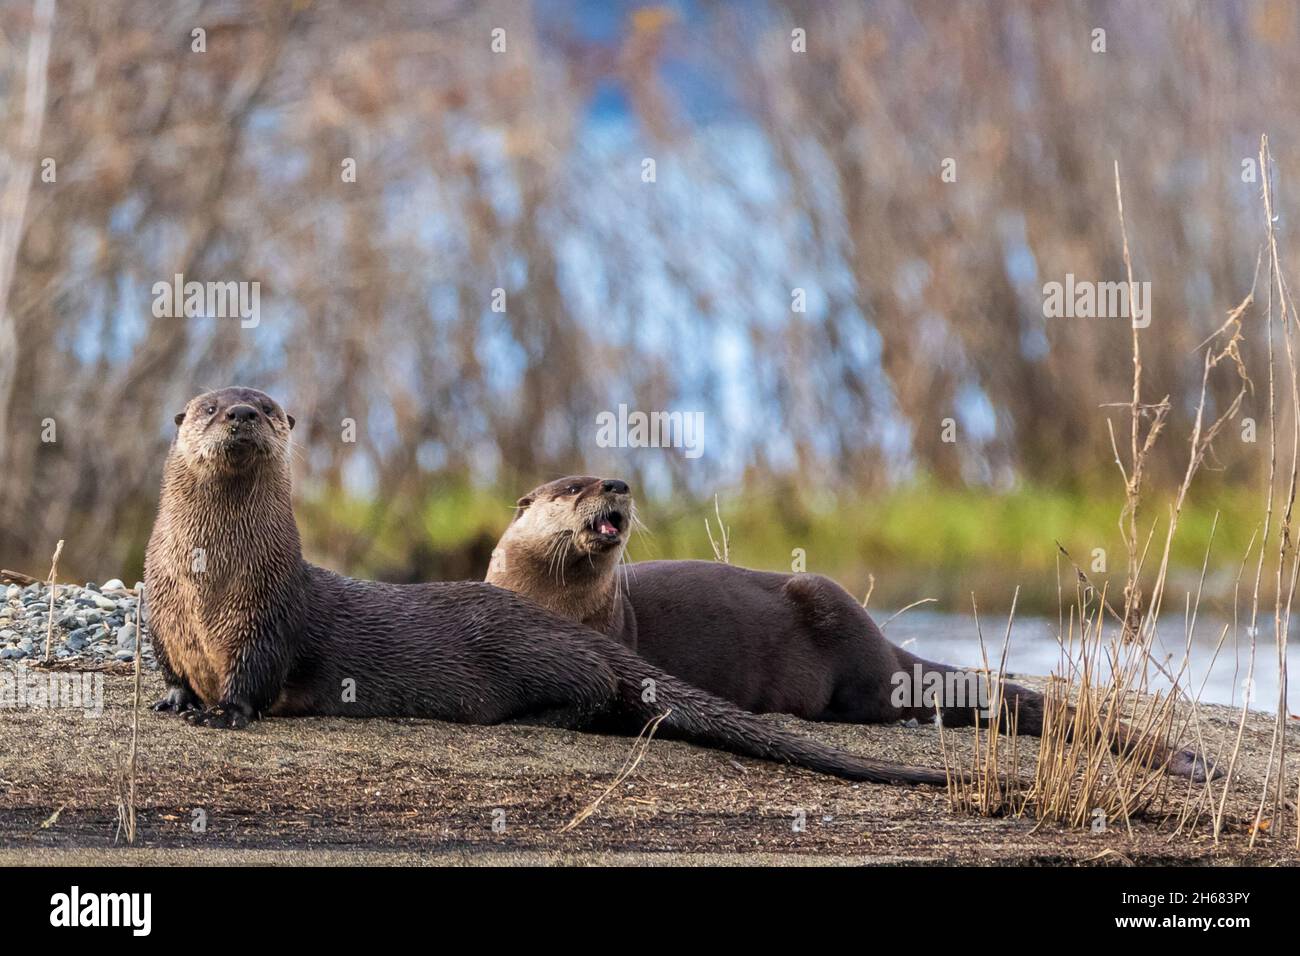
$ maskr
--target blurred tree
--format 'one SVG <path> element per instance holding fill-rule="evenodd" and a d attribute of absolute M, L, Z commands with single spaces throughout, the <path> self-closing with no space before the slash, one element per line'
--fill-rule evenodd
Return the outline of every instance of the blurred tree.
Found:
<path fill-rule="evenodd" d="M 700 496 L 727 482 L 843 497 L 923 474 L 951 484 L 1114 482 L 1104 405 L 1127 400 L 1129 330 L 1124 320 L 1043 318 L 1044 282 L 1122 277 L 1111 164 L 1120 161 L 1138 279 L 1152 282 L 1152 325 L 1142 333 L 1150 395 L 1172 395 L 1174 433 L 1184 428 L 1201 367 L 1193 350 L 1249 288 L 1260 235 L 1254 183 L 1242 169 L 1263 130 L 1279 157 L 1300 155 L 1294 98 L 1300 67 L 1292 4 L 801 2 L 669 5 L 248 0 L 162 6 L 143 0 L 63 0 L 34 0 L 0 7 L 0 149 L 0 553 L 7 563 L 36 567 L 58 537 L 70 539 L 68 567 L 113 574 L 142 552 L 173 412 L 198 389 L 239 381 L 275 390 L 300 419 L 300 471 L 308 496 L 337 503 L 348 490 L 366 503 L 363 517 L 313 514 L 312 546 L 340 566 L 374 563 L 379 528 L 409 529 L 385 567 L 425 566 L 422 509 L 432 493 L 474 482 L 513 491 L 572 469 L 615 470 L 660 493 Z M 704 410 L 707 454 L 597 448 L 594 415 L 623 403 L 635 408 Z M 261 320 L 154 318 L 152 287 L 180 273 L 188 280 L 261 283 Z M 1259 475 L 1260 446 L 1221 444 L 1225 482 Z M 1151 474 L 1159 482 L 1181 470 L 1182 448 L 1168 441 Z M 1249 365 L 1262 369 L 1262 335 L 1252 335 Z M 58 440 L 42 441 L 43 422 L 54 420 Z M 802 504 L 780 497 L 797 524 Z"/>

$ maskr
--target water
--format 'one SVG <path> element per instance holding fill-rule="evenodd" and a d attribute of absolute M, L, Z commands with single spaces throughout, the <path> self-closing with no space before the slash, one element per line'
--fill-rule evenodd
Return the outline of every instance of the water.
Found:
<path fill-rule="evenodd" d="M 1159 630 L 1151 652 L 1171 673 L 1177 673 L 1187 652 L 1188 666 L 1180 684 L 1201 702 L 1241 706 L 1247 695 L 1247 676 L 1250 660 L 1250 641 L 1241 625 L 1236 642 L 1230 629 L 1216 658 L 1215 649 L 1225 621 L 1199 618 L 1188 652 L 1181 617 Z M 925 659 L 957 665 L 978 666 L 983 661 L 974 617 L 967 615 L 946 614 L 912 609 L 885 626 L 886 637 Z M 1058 642 L 1058 620 L 1017 616 L 1012 629 L 1006 664 L 1007 672 L 1041 676 L 1054 672 L 1062 674 L 1063 658 Z M 1250 708 L 1275 714 L 1279 686 L 1277 659 L 1271 616 L 1260 624 Z M 1288 711 L 1300 713 L 1300 625 L 1288 640 Z M 990 667 L 996 671 L 1006 629 L 1006 617 L 981 615 L 980 622 Z M 1149 669 L 1149 689 L 1168 689 L 1171 682 L 1152 665 Z M 883 625 L 894 611 L 873 612 L 876 622 Z"/>

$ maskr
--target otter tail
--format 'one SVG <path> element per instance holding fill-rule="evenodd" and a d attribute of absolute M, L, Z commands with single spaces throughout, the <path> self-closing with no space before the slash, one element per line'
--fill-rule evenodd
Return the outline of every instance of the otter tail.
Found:
<path fill-rule="evenodd" d="M 1116 721 L 1110 733 L 1109 745 L 1112 752 L 1122 755 L 1134 754 L 1142 764 L 1154 769 L 1164 769 L 1171 775 L 1189 777 L 1196 783 L 1223 776 L 1212 760 L 1192 749 L 1171 747 L 1159 735 L 1135 731 L 1123 721 Z M 1004 680 L 1001 685 L 1002 704 L 999 723 L 1004 732 L 1009 732 L 1012 714 L 1018 734 L 1042 737 L 1046 702 L 1042 694 Z M 901 649 L 895 649 L 901 665 L 908 672 L 917 665 L 925 674 L 938 673 L 943 686 L 949 686 L 949 674 L 985 680 L 975 672 L 928 661 Z M 983 714 L 966 702 L 961 706 L 942 706 L 943 721 L 946 726 L 965 726 L 987 723 Z M 932 720 L 934 708 L 903 708 L 900 715 Z M 1073 705 L 1065 709 L 1066 739 L 1072 739 L 1076 711 Z M 985 684 L 980 697 L 991 699 Z"/>
<path fill-rule="evenodd" d="M 616 646 L 616 671 L 619 683 L 618 700 L 625 714 L 646 723 L 668 712 L 661 726 L 668 735 L 749 757 L 790 764 L 851 780 L 897 785 L 946 785 L 948 778 L 943 770 L 916 768 L 857 756 L 783 731 L 767 721 L 666 674 L 620 646 Z"/>

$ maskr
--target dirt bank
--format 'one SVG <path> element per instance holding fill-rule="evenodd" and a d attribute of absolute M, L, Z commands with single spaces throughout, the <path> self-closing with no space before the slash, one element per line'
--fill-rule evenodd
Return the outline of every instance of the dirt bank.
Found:
<path fill-rule="evenodd" d="M 1207 833 L 1174 837 L 1156 820 L 1138 822 L 1131 836 L 1119 825 L 1099 834 L 1036 825 L 1029 819 L 984 819 L 954 814 L 944 793 L 850 783 L 657 739 L 636 772 L 584 822 L 566 833 L 560 828 L 608 787 L 629 753 L 630 740 L 518 725 L 482 728 L 415 720 L 282 719 L 261 722 L 242 733 L 203 730 L 148 712 L 141 714 L 138 789 L 140 836 L 137 848 L 115 845 L 118 783 L 115 760 L 125 758 L 130 737 L 130 676 L 106 675 L 104 715 L 90 719 L 77 710 L 0 710 L 0 863 L 164 862 L 341 863 L 956 863 L 1298 863 L 1291 832 L 1279 847 L 1265 840 L 1251 853 L 1245 845 L 1271 736 L 1270 718 L 1251 716 L 1242 749 L 1241 790 L 1228 797 L 1233 823 L 1217 846 Z M 941 765 L 937 729 L 808 724 L 786 718 L 771 718 L 849 749 L 907 763 Z M 1200 716 L 1207 742 L 1235 732 L 1236 711 L 1206 706 Z M 146 701 L 161 693 L 157 674 L 145 674 Z M 1024 772 L 1031 771 L 1033 746 L 1021 747 Z M 1300 754 L 1300 730 L 1292 729 L 1289 749 Z M 800 833 L 791 825 L 800 810 L 807 824 Z M 195 819 L 206 820 L 206 832 L 194 832 Z M 1210 748 L 1226 756 L 1230 744 Z"/>

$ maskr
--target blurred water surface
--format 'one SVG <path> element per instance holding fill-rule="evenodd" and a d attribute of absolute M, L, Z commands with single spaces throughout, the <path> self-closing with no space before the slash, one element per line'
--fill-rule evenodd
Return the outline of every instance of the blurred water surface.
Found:
<path fill-rule="evenodd" d="M 1203 702 L 1241 706 L 1246 697 L 1252 647 L 1243 624 L 1235 641 L 1231 630 L 1215 652 L 1226 622 L 1205 617 L 1198 619 L 1189 650 L 1186 643 L 1182 620 L 1172 621 L 1158 632 L 1153 652 L 1171 673 L 1177 673 L 1188 656 L 1183 687 Z M 931 612 L 913 608 L 884 627 L 888 639 L 927 659 L 968 666 L 981 663 L 980 629 L 991 668 L 997 668 L 1006 632 L 1006 617 L 981 616 L 978 629 L 974 616 Z M 1064 673 L 1065 661 L 1058 639 L 1060 628 L 1056 619 L 1017 616 L 1012 628 L 1007 655 L 1007 672 L 1015 674 L 1040 675 Z M 1275 713 L 1279 687 L 1277 655 L 1270 618 L 1261 622 L 1255 650 L 1255 664 L 1250 705 L 1253 710 Z M 1288 641 L 1288 673 L 1300 674 L 1300 634 Z M 1300 711 L 1300 680 L 1288 680 L 1288 711 Z M 1171 682 L 1154 666 L 1149 667 L 1150 689 L 1167 689 Z M 894 610 L 872 614 L 883 625 Z M 1108 673 L 1109 664 L 1103 661 L 1103 673 Z"/>

